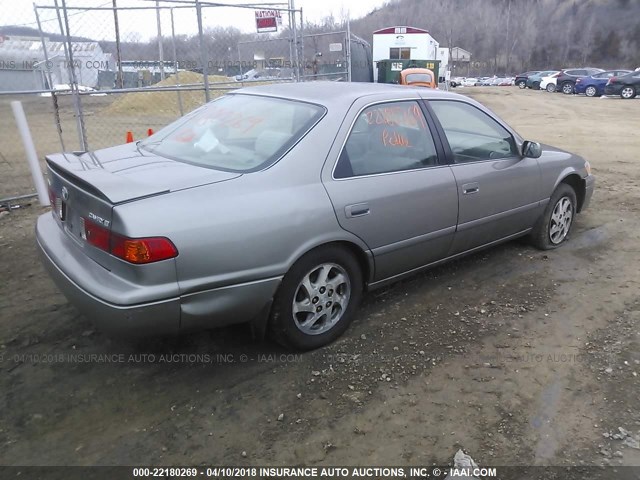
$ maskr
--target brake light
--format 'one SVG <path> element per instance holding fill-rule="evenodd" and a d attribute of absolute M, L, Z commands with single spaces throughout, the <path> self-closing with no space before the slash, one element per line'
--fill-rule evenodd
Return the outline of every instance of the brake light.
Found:
<path fill-rule="evenodd" d="M 90 244 L 125 261 L 136 264 L 145 264 L 173 258 L 177 256 L 178 252 L 175 246 L 169 239 L 162 237 L 134 238 L 129 238 L 112 232 L 108 229 L 86 218 L 82 218 L 82 237 Z"/>
<path fill-rule="evenodd" d="M 576 81 L 576 83 L 580 83 L 582 82 L 582 78 L 577 78 Z"/>
<path fill-rule="evenodd" d="M 117 257 L 134 264 L 145 264 L 168 259 L 176 257 L 178 253 L 176 248 L 171 241 L 163 237 L 157 237 L 133 239 L 114 234 L 111 243 L 111 253 Z"/>

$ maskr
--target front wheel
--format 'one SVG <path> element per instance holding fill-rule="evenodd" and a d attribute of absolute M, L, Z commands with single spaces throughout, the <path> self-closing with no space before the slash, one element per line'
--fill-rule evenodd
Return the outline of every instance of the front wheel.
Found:
<path fill-rule="evenodd" d="M 585 95 L 588 97 L 595 97 L 597 94 L 597 90 L 595 86 L 588 86 L 585 91 Z"/>
<path fill-rule="evenodd" d="M 517 83 L 517 84 L 520 89 L 525 89 L 526 87 L 526 81 L 524 80 L 522 80 Z"/>
<path fill-rule="evenodd" d="M 565 94 L 573 94 L 574 92 L 574 87 L 572 83 L 570 82 L 564 82 L 562 86 L 562 92 Z"/>
<path fill-rule="evenodd" d="M 621 98 L 626 99 L 633 99 L 636 95 L 636 90 L 634 86 L 625 86 L 621 91 L 620 96 L 621 94 Z"/>
<path fill-rule="evenodd" d="M 533 244 L 539 249 L 546 250 L 557 248 L 565 242 L 569 235 L 576 213 L 576 194 L 573 188 L 567 184 L 561 183 L 554 192 L 544 212 L 536 224 L 530 236 Z"/>
<path fill-rule="evenodd" d="M 337 246 L 327 246 L 313 250 L 297 261 L 285 276 L 274 301 L 270 322 L 270 331 L 275 340 L 284 346 L 302 350 L 309 350 L 318 348 L 332 342 L 345 332 L 352 320 L 362 297 L 363 282 L 361 269 L 356 259 L 347 249 Z"/>

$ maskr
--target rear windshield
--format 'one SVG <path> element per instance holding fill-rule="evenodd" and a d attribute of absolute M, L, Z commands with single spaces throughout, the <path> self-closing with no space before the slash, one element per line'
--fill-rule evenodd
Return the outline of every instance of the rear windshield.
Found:
<path fill-rule="evenodd" d="M 324 112 L 324 108 L 316 105 L 283 99 L 230 93 L 162 129 L 150 137 L 139 143 L 140 148 L 168 158 L 210 168 L 235 172 L 249 172 L 262 169 L 276 161 L 302 137 L 320 118 Z"/>
<path fill-rule="evenodd" d="M 425 83 L 430 83 L 432 82 L 432 78 L 430 74 L 422 73 L 414 73 L 412 74 L 408 74 L 406 75 L 406 79 L 407 83 L 412 83 L 416 82 Z"/>

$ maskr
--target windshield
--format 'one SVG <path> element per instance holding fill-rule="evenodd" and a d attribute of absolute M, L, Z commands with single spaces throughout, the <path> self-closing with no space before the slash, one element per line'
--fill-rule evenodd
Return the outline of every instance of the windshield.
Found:
<path fill-rule="evenodd" d="M 140 148 L 168 158 L 210 168 L 235 172 L 249 172 L 259 170 L 273 163 L 298 141 L 323 115 L 325 109 L 316 105 L 283 99 L 239 94 L 230 94 L 202 107 L 191 114 L 169 125 L 150 137 L 139 143 Z"/>
<path fill-rule="evenodd" d="M 415 82 L 424 83 L 430 83 L 432 82 L 432 78 L 430 74 L 424 73 L 414 73 L 412 74 L 408 74 L 406 75 L 406 79 L 407 83 L 417 83 Z"/>

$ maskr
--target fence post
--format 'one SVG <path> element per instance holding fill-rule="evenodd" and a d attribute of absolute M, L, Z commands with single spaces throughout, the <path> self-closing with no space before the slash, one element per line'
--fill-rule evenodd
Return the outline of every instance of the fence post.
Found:
<path fill-rule="evenodd" d="M 80 149 L 84 151 L 88 150 L 86 139 L 86 134 L 82 109 L 78 86 L 73 61 L 73 48 L 70 35 L 66 4 L 65 0 L 61 0 L 66 29 L 63 28 L 62 19 L 60 13 L 60 8 L 58 4 L 58 0 L 54 0 L 59 25 L 61 33 L 66 36 L 66 40 L 63 44 L 65 52 L 66 61 L 68 62 L 68 71 L 71 90 L 74 102 L 76 120 L 80 145 Z"/>
<path fill-rule="evenodd" d="M 179 67 L 179 63 L 177 57 L 177 51 L 175 37 L 174 12 L 173 6 L 170 10 L 171 28 L 173 57 L 174 61 L 175 75 L 176 87 L 179 83 L 179 75 L 178 71 Z M 176 90 L 177 98 L 180 114 L 182 117 L 184 114 L 181 93 L 179 89 Z"/>
<path fill-rule="evenodd" d="M 346 24 L 347 30 L 347 39 L 345 47 L 346 51 L 347 69 L 347 81 L 350 82 L 352 81 L 352 68 L 351 61 L 352 63 L 351 48 L 351 36 L 350 21 L 350 17 L 347 13 L 347 26 Z"/>
<path fill-rule="evenodd" d="M 61 146 L 62 152 L 66 151 L 63 139 L 57 97 L 54 89 L 51 71 L 53 65 L 50 61 L 44 36 L 42 29 L 37 7 L 34 2 L 33 5 L 43 51 L 45 62 L 45 67 L 47 71 L 47 78 L 49 85 L 49 89 L 51 94 L 54 111 L 54 119 Z"/>
<path fill-rule="evenodd" d="M 121 57 L 121 50 L 120 39 L 119 26 L 117 5 L 116 0 L 112 0 L 113 8 L 115 31 L 116 53 L 116 58 L 118 73 L 118 87 L 122 90 L 124 87 L 124 82 L 122 66 Z"/>
<path fill-rule="evenodd" d="M 202 71 L 204 79 L 205 99 L 207 103 L 210 101 L 210 96 L 208 74 L 207 61 L 204 43 L 204 39 L 202 21 L 202 7 L 199 0 L 195 0 L 196 5 L 196 9 L 198 29 L 198 33 L 200 49 L 200 53 L 202 66 Z"/>
<path fill-rule="evenodd" d="M 39 163 L 38 158 L 22 105 L 21 101 L 12 101 L 11 105 L 19 132 L 22 140 L 28 162 L 30 167 L 35 188 L 38 193 L 39 202 L 42 206 L 46 206 L 50 205 L 47 189 Z"/>
<path fill-rule="evenodd" d="M 162 40 L 161 18 L 159 1 L 156 0 L 156 9 L 157 31 L 157 35 L 159 56 L 160 74 L 161 80 L 165 80 L 164 61 L 164 56 Z"/>

